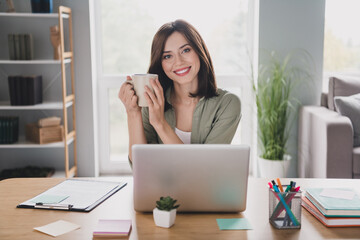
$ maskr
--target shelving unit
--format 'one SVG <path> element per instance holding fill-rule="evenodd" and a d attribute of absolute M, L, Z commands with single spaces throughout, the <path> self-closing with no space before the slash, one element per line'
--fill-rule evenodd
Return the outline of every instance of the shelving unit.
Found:
<path fill-rule="evenodd" d="M 44 59 L 46 60 L 0 60 L 0 64 L 34 64 L 61 64 L 61 60 L 50 60 Z M 66 64 L 71 62 L 71 59 L 65 59 L 64 62 Z"/>
<path fill-rule="evenodd" d="M 72 13 L 70 8 L 62 6 L 59 6 L 58 13 L 44 14 L 22 13 L 0 13 L 0 18 L 4 17 L 15 18 L 26 18 L 30 20 L 36 18 L 57 18 L 60 32 L 60 47 L 61 51 L 60 56 L 60 60 L 47 59 L 25 60 L 14 60 L 0 59 L 0 66 L 13 65 L 17 66 L 26 65 L 59 65 L 61 69 L 61 79 L 62 97 L 57 101 L 45 101 L 41 104 L 29 106 L 11 106 L 9 101 L 0 101 L 0 111 L 35 111 L 58 110 L 62 110 L 64 130 L 63 142 L 52 143 L 48 144 L 36 144 L 25 140 L 21 135 L 18 142 L 14 144 L 1 144 L 0 149 L 12 149 L 17 148 L 21 149 L 25 148 L 36 149 L 64 148 L 64 159 L 65 177 L 77 176 L 76 136 L 75 96 L 74 81 L 73 47 L 72 36 Z M 68 19 L 69 43 L 69 51 L 65 51 L 64 23 L 64 19 Z M 71 93 L 67 92 L 66 64 L 70 64 L 70 73 Z M 73 143 L 73 166 L 70 168 L 70 159 L 69 146 Z M 72 109 L 72 118 L 69 119 L 67 110 L 71 107 Z M 72 130 L 69 132 L 69 121 L 72 121 Z"/>

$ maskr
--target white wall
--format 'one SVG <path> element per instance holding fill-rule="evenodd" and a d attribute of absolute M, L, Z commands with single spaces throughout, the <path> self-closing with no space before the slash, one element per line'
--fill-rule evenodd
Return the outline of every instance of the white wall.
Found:
<path fill-rule="evenodd" d="M 322 86 L 323 50 L 324 29 L 325 7 L 325 0 L 260 0 L 259 19 L 259 64 L 266 64 L 266 54 L 264 50 L 269 51 L 274 51 L 282 57 L 286 56 L 291 50 L 300 48 L 309 52 L 313 59 L 316 71 L 314 77 L 314 81 L 308 88 L 297 89 L 296 94 L 302 104 L 307 105 L 318 105 L 320 102 L 320 97 Z M 297 120 L 291 128 L 290 133 L 289 145 L 288 152 L 292 155 L 292 160 L 288 177 L 297 177 Z"/>

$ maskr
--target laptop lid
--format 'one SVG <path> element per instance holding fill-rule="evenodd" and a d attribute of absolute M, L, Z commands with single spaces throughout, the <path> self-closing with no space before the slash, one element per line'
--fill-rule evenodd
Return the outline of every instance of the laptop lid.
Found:
<path fill-rule="evenodd" d="M 237 212 L 244 211 L 246 207 L 246 201 L 250 150 L 249 146 L 241 145 L 193 144 L 181 144 L 177 145 L 157 144 L 155 145 L 146 144 L 142 145 L 133 145 L 132 150 L 133 166 L 134 188 L 134 207 L 136 211 L 146 212 L 151 211 L 156 207 L 156 202 L 162 196 L 170 196 L 175 199 L 177 199 L 180 206 L 177 211 L 184 212 Z"/>

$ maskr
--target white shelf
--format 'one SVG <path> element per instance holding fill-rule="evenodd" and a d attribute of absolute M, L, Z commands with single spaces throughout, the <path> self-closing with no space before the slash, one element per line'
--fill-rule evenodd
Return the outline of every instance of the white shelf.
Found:
<path fill-rule="evenodd" d="M 0 64 L 59 64 L 60 66 L 61 62 L 60 60 L 43 59 L 41 60 L 0 60 Z M 70 57 L 69 59 L 65 59 L 64 61 L 66 64 L 71 62 L 71 61 Z"/>
<path fill-rule="evenodd" d="M 51 148 L 64 148 L 64 142 L 59 142 L 44 144 L 39 144 L 25 140 L 25 138 L 23 137 L 19 137 L 19 141 L 13 144 L 0 144 L 0 149 L 3 148 L 9 149 L 10 148 Z M 68 141 L 67 145 L 70 145 L 73 141 L 74 140 L 73 138 Z"/>
<path fill-rule="evenodd" d="M 18 12 L 11 13 L 7 13 L 1 12 L 0 14 L 0 18 L 1 16 L 10 17 L 22 17 L 39 18 L 58 18 L 59 14 L 57 13 L 16 13 Z M 63 18 L 68 18 L 68 15 L 66 14 L 62 14 Z"/>
<path fill-rule="evenodd" d="M 29 106 L 11 106 L 9 101 L 0 101 L 0 110 L 62 110 L 63 108 L 63 103 L 61 102 L 43 102 L 42 104 L 38 104 Z M 68 102 L 66 105 L 66 108 L 72 106 L 72 102 Z"/>

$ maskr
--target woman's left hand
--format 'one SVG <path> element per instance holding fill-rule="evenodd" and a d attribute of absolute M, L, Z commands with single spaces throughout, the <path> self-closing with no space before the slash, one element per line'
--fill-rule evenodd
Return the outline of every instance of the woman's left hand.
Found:
<path fill-rule="evenodd" d="M 154 90 L 154 92 L 152 92 L 150 88 L 147 86 L 145 86 L 146 91 L 144 94 L 149 107 L 149 120 L 151 125 L 156 129 L 158 129 L 162 127 L 166 121 L 164 115 L 164 109 L 165 101 L 163 93 L 163 89 L 158 79 L 158 77 L 156 80 L 150 79 L 150 83 L 151 85 Z"/>

